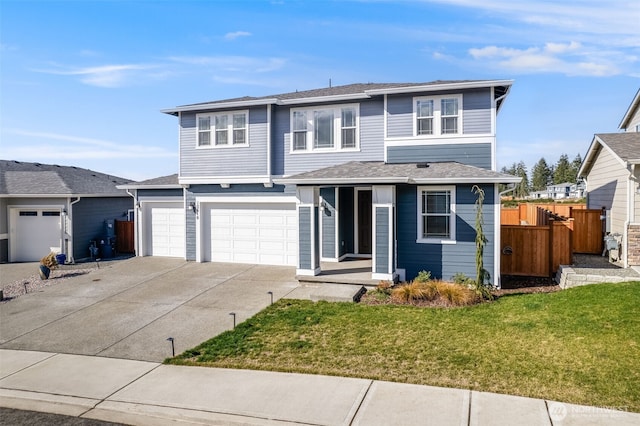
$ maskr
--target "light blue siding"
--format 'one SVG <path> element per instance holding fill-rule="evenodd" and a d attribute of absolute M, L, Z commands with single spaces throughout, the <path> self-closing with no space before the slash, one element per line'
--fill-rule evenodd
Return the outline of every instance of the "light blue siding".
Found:
<path fill-rule="evenodd" d="M 480 89 L 466 92 L 463 95 L 463 134 L 491 134 L 491 93 L 490 89 Z"/>
<path fill-rule="evenodd" d="M 389 245 L 389 207 L 376 207 L 375 212 L 376 222 L 375 226 L 376 244 L 376 268 L 375 273 L 391 273 L 388 269 L 390 248 Z"/>
<path fill-rule="evenodd" d="M 409 137 L 413 136 L 413 97 L 405 95 L 392 96 L 390 95 L 387 99 L 387 137 Z"/>
<path fill-rule="evenodd" d="M 335 237 L 337 213 L 335 207 L 336 203 L 335 194 L 335 188 L 331 187 L 332 188 L 321 188 L 320 193 L 325 203 L 324 209 L 321 209 L 322 243 L 322 257 L 327 258 L 336 258 L 335 248 L 336 244 Z"/>
<path fill-rule="evenodd" d="M 185 217 L 185 256 L 186 260 L 196 261 L 196 215 L 193 211 L 187 210 Z M 185 201 L 187 206 L 194 202 L 195 202 L 195 194 L 189 190 L 185 190 Z"/>
<path fill-rule="evenodd" d="M 419 271 L 424 270 L 430 271 L 435 278 L 449 279 L 457 273 L 463 273 L 470 277 L 475 277 L 475 254 L 476 250 L 475 241 L 475 207 L 476 195 L 472 192 L 471 185 L 457 185 L 456 190 L 456 244 L 430 244 L 416 243 L 417 233 L 417 186 L 399 185 L 397 189 L 397 204 L 398 218 L 397 222 L 398 242 L 398 267 L 406 270 L 406 276 L 408 280 L 413 279 Z M 482 185 L 485 195 L 484 209 L 483 213 L 484 219 L 483 231 L 488 240 L 485 247 L 483 259 L 485 268 L 491 275 L 491 283 L 495 278 L 493 245 L 500 243 L 495 241 L 494 224 L 496 219 L 494 213 L 494 185 Z"/>
<path fill-rule="evenodd" d="M 306 206 L 299 208 L 299 258 L 298 260 L 300 269 L 311 269 L 312 265 L 312 252 L 311 229 L 312 224 L 311 221 L 311 207 Z"/>
<path fill-rule="evenodd" d="M 387 148 L 387 163 L 435 162 L 455 161 L 464 164 L 487 169 L 491 169 L 492 164 L 491 157 L 491 144 L 456 144 L 446 145 L 392 146 Z"/>
<path fill-rule="evenodd" d="M 463 92 L 463 111 L 462 116 L 463 134 L 489 134 L 491 131 L 491 93 L 490 89 L 476 89 Z M 459 92 L 441 92 L 430 94 L 418 94 L 392 95 L 388 96 L 387 101 L 387 136 L 391 138 L 398 137 L 410 137 L 414 136 L 413 109 L 413 102 L 414 96 L 434 96 L 461 93 Z"/>
<path fill-rule="evenodd" d="M 346 151 L 299 153 L 291 154 L 290 149 L 289 118 L 289 110 L 280 110 L 276 114 L 277 121 L 274 126 L 277 133 L 274 136 L 274 143 L 283 143 L 284 161 L 284 175 L 291 175 L 354 161 L 381 161 L 384 156 L 384 141 L 383 102 L 381 98 L 375 100 L 360 102 L 360 151 Z M 276 160 L 274 169 L 279 170 Z"/>
<path fill-rule="evenodd" d="M 249 147 L 243 146 L 216 148 L 197 148 L 197 141 L 196 112 L 181 113 L 180 124 L 180 173 L 182 177 L 221 176 L 263 176 L 267 174 L 267 138 L 267 109 L 263 106 L 249 109 Z"/>

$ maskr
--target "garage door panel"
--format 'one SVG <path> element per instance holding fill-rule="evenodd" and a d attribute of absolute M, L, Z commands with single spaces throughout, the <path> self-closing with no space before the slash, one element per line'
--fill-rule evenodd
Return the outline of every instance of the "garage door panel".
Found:
<path fill-rule="evenodd" d="M 11 240 L 12 238 L 11 251 L 11 261 L 16 262 L 33 261 L 37 261 L 50 252 L 50 247 L 61 247 L 61 234 L 62 230 L 61 225 L 62 217 L 59 209 L 44 208 L 35 206 L 26 208 L 13 208 L 11 216 L 12 223 Z"/>
<path fill-rule="evenodd" d="M 181 203 L 174 203 L 175 207 L 166 204 L 149 206 L 148 220 L 150 220 L 151 232 L 151 241 L 148 242 L 147 254 L 154 256 L 177 257 L 184 257 L 185 249 L 185 214 Z"/>
<path fill-rule="evenodd" d="M 204 237 L 210 251 L 205 248 L 205 260 L 228 262 L 285 265 L 295 265 L 297 261 L 297 217 L 294 203 L 269 205 L 267 204 L 251 205 L 240 203 L 224 203 L 216 204 L 212 203 L 205 206 L 204 214 L 209 216 L 210 229 L 203 229 Z"/>

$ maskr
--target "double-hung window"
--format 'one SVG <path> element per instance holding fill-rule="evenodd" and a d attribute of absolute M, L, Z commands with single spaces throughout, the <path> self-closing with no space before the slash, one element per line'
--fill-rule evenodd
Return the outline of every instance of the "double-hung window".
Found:
<path fill-rule="evenodd" d="M 415 132 L 415 136 L 432 136 L 462 134 L 462 130 L 461 126 L 462 120 L 462 95 L 443 95 L 439 96 L 414 98 Z"/>
<path fill-rule="evenodd" d="M 291 111 L 291 152 L 298 152 L 355 150 L 359 148 L 358 125 L 359 121 L 358 117 L 359 111 L 358 105 L 344 105 L 335 107 L 315 107 L 295 109 Z"/>
<path fill-rule="evenodd" d="M 427 186 L 418 188 L 418 229 L 417 242 L 454 242 L 456 238 L 455 235 L 455 186 Z"/>
<path fill-rule="evenodd" d="M 248 111 L 235 111 L 237 112 L 225 113 L 197 114 L 197 147 L 213 147 L 246 146 L 249 144 L 248 137 Z"/>

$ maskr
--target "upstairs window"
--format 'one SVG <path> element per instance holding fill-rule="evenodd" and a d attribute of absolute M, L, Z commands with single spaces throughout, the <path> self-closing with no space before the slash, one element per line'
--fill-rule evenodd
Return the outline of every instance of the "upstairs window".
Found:
<path fill-rule="evenodd" d="M 462 130 L 461 126 L 462 120 L 462 95 L 442 95 L 444 96 L 422 97 L 414 99 L 415 132 L 414 136 L 435 136 L 457 134 L 461 134 Z"/>
<path fill-rule="evenodd" d="M 455 240 L 455 186 L 447 186 L 443 187 L 418 187 L 418 231 L 417 242 L 443 242 L 447 241 L 452 242 Z"/>
<path fill-rule="evenodd" d="M 242 111 L 238 112 L 217 114 L 197 114 L 197 147 L 217 147 L 248 146 L 248 111 Z"/>
<path fill-rule="evenodd" d="M 358 125 L 359 106 L 355 105 L 347 105 L 330 108 L 304 108 L 292 110 L 291 117 L 291 152 L 297 152 L 359 150 Z"/>

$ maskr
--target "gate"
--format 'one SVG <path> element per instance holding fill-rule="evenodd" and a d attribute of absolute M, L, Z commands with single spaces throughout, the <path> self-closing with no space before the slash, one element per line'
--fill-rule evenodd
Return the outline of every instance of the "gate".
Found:
<path fill-rule="evenodd" d="M 571 213 L 574 220 L 573 245 L 573 250 L 575 253 L 596 254 L 601 254 L 603 250 L 603 223 L 600 216 L 603 215 L 603 211 L 594 209 L 575 210 Z"/>
<path fill-rule="evenodd" d="M 116 242 L 116 251 L 119 253 L 135 253 L 134 240 L 134 221 L 121 221 L 115 220 Z"/>

